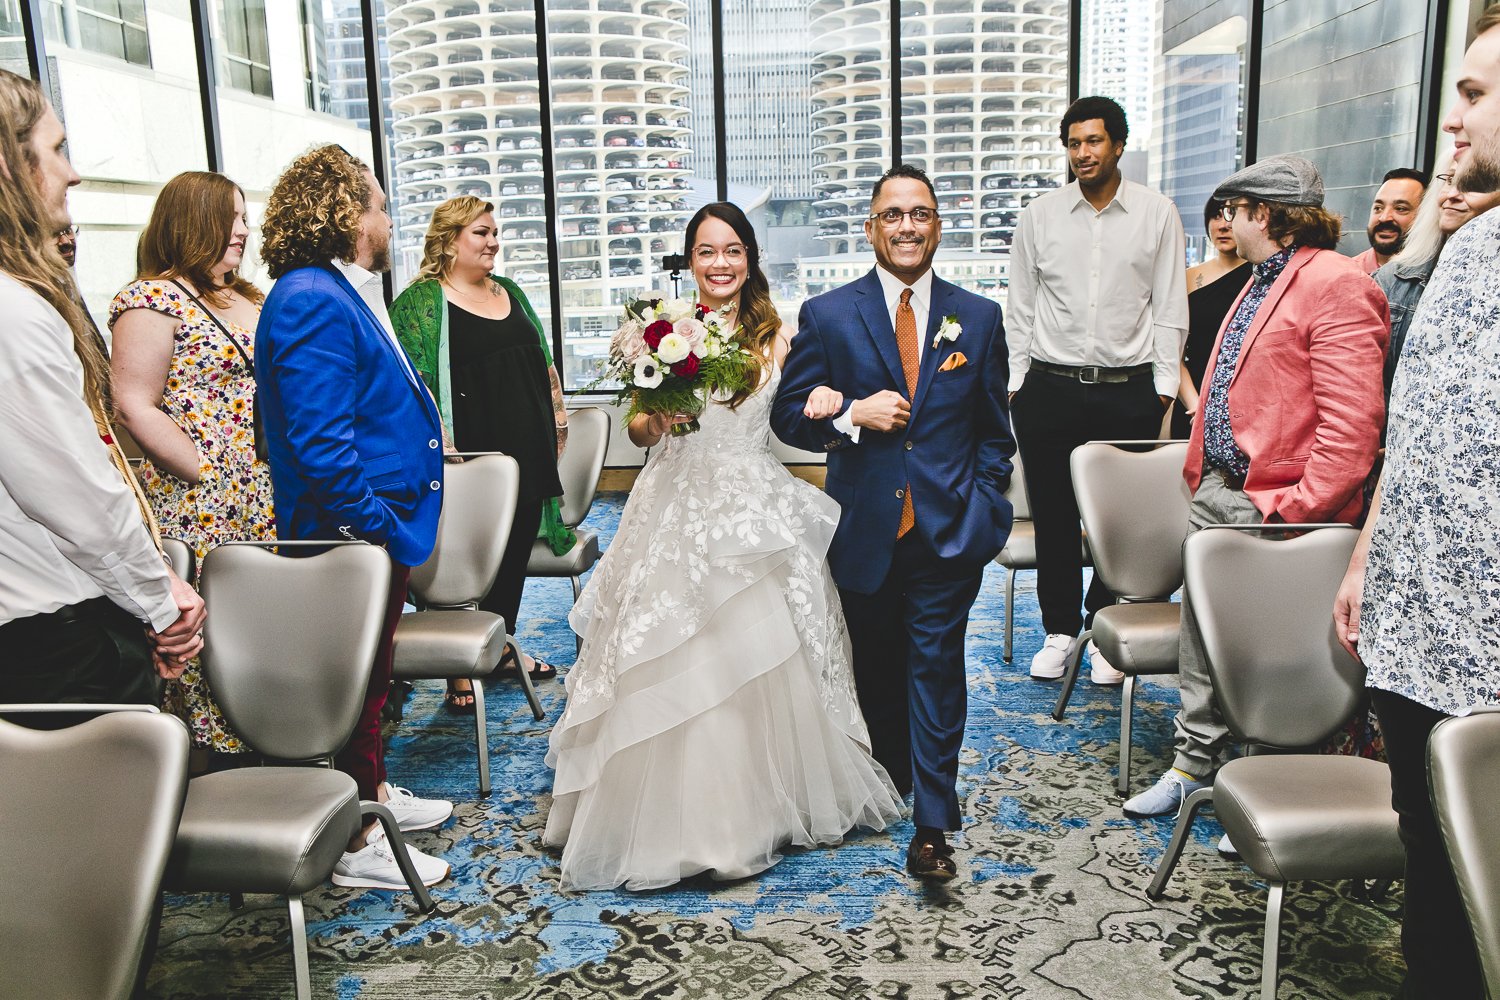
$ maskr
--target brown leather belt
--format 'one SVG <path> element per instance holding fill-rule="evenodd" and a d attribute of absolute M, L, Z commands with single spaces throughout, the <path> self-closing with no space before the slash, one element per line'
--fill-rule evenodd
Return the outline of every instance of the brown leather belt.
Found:
<path fill-rule="evenodd" d="M 1150 375 L 1153 371 L 1153 365 L 1149 363 L 1124 367 L 1076 366 L 1056 364 L 1031 358 L 1030 369 L 1074 379 L 1084 384 L 1109 383 L 1122 383 L 1142 375 Z"/>

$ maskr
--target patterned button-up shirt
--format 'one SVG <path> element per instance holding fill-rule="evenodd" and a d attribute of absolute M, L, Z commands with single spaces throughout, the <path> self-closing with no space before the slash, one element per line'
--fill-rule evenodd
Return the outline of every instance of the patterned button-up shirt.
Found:
<path fill-rule="evenodd" d="M 1228 390 L 1236 372 L 1244 338 L 1268 292 L 1297 249 L 1290 245 L 1253 267 L 1253 281 L 1224 332 L 1210 382 L 1203 402 L 1204 424 L 1204 455 L 1209 464 L 1242 480 L 1248 473 L 1249 459 L 1235 443 L 1230 421 Z"/>
<path fill-rule="evenodd" d="M 1446 714 L 1462 714 L 1473 707 L 1500 704 L 1500 280 L 1500 212 L 1488 213 L 1462 227 L 1447 243 L 1412 320 L 1392 388 L 1381 504 L 1368 555 L 1358 649 L 1369 670 L 1367 683 Z"/>

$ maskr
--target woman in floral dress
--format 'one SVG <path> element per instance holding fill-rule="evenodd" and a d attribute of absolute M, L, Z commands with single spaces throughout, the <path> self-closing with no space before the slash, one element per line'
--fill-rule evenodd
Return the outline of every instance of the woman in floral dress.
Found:
<path fill-rule="evenodd" d="M 256 459 L 253 426 L 255 384 L 253 374 L 254 331 L 264 294 L 237 274 L 249 235 L 243 192 L 219 173 L 187 172 L 165 184 L 139 241 L 137 279 L 122 290 L 111 304 L 113 395 L 120 422 L 144 451 L 141 476 L 164 537 L 177 537 L 192 546 L 200 560 L 213 547 L 227 541 L 273 539 L 272 490 L 267 464 Z M 186 721 L 196 744 L 217 754 L 239 754 L 251 749 L 227 726 L 196 661 L 165 689 L 165 707 Z"/>

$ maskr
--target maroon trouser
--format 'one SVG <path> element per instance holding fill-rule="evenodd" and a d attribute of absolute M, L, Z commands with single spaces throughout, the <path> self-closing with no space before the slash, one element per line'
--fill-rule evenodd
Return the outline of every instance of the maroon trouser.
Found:
<path fill-rule="evenodd" d="M 387 698 L 393 667 L 393 651 L 395 631 L 400 619 L 407 594 L 410 568 L 393 562 L 391 584 L 387 599 L 380 642 L 377 648 L 364 702 L 350 738 L 335 759 L 336 768 L 356 779 L 361 800 L 376 800 L 378 787 L 386 780 L 383 743 L 381 736 L 381 711 Z"/>

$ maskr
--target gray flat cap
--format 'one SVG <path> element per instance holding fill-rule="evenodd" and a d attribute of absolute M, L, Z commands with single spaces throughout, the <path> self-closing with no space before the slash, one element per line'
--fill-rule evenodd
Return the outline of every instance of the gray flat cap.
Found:
<path fill-rule="evenodd" d="M 1304 158 L 1288 154 L 1268 156 L 1233 174 L 1216 188 L 1212 196 L 1214 200 L 1225 201 L 1235 197 L 1248 197 L 1263 201 L 1306 206 L 1322 206 L 1324 201 L 1324 187 L 1320 174 L 1313 163 Z"/>

